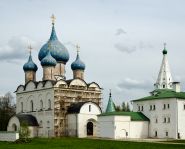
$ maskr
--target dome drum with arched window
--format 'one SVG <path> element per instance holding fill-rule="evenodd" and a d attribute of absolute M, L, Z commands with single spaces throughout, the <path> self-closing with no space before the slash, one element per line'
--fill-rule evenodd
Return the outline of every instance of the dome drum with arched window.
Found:
<path fill-rule="evenodd" d="M 29 58 L 27 62 L 23 65 L 23 69 L 25 73 L 25 83 L 29 82 L 30 81 L 36 81 L 36 72 L 38 69 L 37 65 L 33 62 L 31 54 L 31 51 L 29 57 Z"/>

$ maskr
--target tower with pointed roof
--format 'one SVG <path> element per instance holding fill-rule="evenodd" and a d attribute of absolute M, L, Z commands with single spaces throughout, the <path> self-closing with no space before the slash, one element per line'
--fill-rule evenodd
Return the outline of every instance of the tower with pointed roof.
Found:
<path fill-rule="evenodd" d="M 156 83 L 154 85 L 156 89 L 172 89 L 172 82 L 173 82 L 171 73 L 167 57 L 167 54 L 166 43 L 164 43 L 164 48 L 162 52 L 163 54 L 163 58 L 162 62 L 158 76 Z"/>
<path fill-rule="evenodd" d="M 27 62 L 24 64 L 23 69 L 25 73 L 25 84 L 30 81 L 36 81 L 36 72 L 38 69 L 37 65 L 33 62 L 31 52 L 32 48 L 31 45 L 28 47 L 30 51 L 30 54 Z"/>
<path fill-rule="evenodd" d="M 81 60 L 79 54 L 79 48 L 80 48 L 77 44 L 76 46 L 77 50 L 77 54 L 76 59 L 71 65 L 71 69 L 73 70 L 73 78 L 75 79 L 79 78 L 83 80 L 84 79 L 84 75 L 85 65 Z"/>
<path fill-rule="evenodd" d="M 106 109 L 106 113 L 113 112 L 117 111 L 115 110 L 115 106 L 113 100 L 112 101 L 111 91 L 110 91 L 108 103 Z"/>

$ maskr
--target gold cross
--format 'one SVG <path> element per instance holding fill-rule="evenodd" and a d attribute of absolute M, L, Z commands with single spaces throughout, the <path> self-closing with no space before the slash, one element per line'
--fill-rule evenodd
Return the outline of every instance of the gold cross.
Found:
<path fill-rule="evenodd" d="M 53 24 L 54 24 L 56 19 L 53 13 L 51 17 L 52 23 Z"/>
<path fill-rule="evenodd" d="M 80 46 L 77 44 L 76 46 L 77 52 L 78 54 L 80 50 Z"/>
<path fill-rule="evenodd" d="M 33 49 L 31 45 L 31 43 L 28 47 L 28 49 L 31 56 L 31 50 Z"/>

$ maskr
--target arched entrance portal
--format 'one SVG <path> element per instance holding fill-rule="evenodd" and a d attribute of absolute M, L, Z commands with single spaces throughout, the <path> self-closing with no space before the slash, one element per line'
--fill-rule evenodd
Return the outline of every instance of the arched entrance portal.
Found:
<path fill-rule="evenodd" d="M 16 124 L 12 124 L 12 131 L 17 131 L 17 125 Z"/>
<path fill-rule="evenodd" d="M 93 123 L 92 122 L 88 122 L 87 125 L 87 136 L 93 136 Z"/>

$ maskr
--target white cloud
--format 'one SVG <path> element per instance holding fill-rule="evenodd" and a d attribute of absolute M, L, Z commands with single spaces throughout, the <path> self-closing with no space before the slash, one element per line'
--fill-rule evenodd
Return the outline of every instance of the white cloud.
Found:
<path fill-rule="evenodd" d="M 115 35 L 118 36 L 124 34 L 126 34 L 126 30 L 125 32 L 122 28 L 118 28 L 116 31 Z"/>
<path fill-rule="evenodd" d="M 13 37 L 9 40 L 7 44 L 5 45 L 0 46 L 0 61 L 11 62 L 9 63 L 14 62 L 18 62 L 26 58 L 26 56 L 28 52 L 28 46 L 30 43 L 33 48 L 34 49 L 38 49 L 39 45 L 39 43 L 25 36 L 20 36 L 22 37 Z"/>
<path fill-rule="evenodd" d="M 142 90 L 147 90 L 151 88 L 151 86 L 152 82 L 150 81 L 142 80 L 138 80 L 129 78 L 125 78 L 125 79 L 121 81 L 122 82 L 117 84 L 118 89 L 122 90 L 126 90 L 124 89 L 129 90 L 135 89 Z"/>

